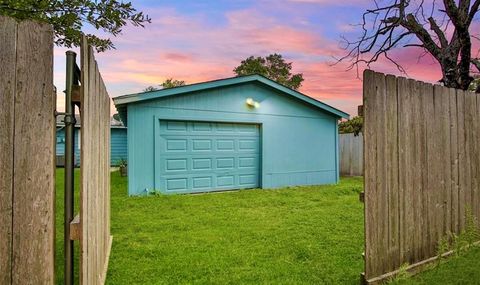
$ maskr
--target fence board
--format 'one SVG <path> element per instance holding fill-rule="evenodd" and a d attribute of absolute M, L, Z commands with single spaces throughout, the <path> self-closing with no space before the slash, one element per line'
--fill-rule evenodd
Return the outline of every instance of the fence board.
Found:
<path fill-rule="evenodd" d="M 466 158 L 467 152 L 465 146 L 465 97 L 464 91 L 460 90 L 456 90 L 457 100 L 457 127 L 458 155 L 459 177 L 458 206 L 459 222 L 459 231 L 463 230 L 465 226 L 465 216 L 462 214 L 465 213 L 466 192 L 467 186 L 467 173 L 464 169 L 466 164 Z"/>
<path fill-rule="evenodd" d="M 384 119 L 386 123 L 386 129 L 387 133 L 385 135 L 386 139 L 387 177 L 386 175 L 387 185 L 388 217 L 388 249 L 387 258 L 390 262 L 385 270 L 389 271 L 393 270 L 399 266 L 399 260 L 397 257 L 399 253 L 399 222 L 400 222 L 398 213 L 399 207 L 398 193 L 399 193 L 398 179 L 393 179 L 398 176 L 398 141 L 393 134 L 397 133 L 398 124 L 397 117 L 398 108 L 397 99 L 396 79 L 392 76 L 386 76 L 386 115 Z"/>
<path fill-rule="evenodd" d="M 54 218 L 55 166 L 54 162 L 55 150 L 55 127 L 54 112 L 56 108 L 56 103 L 53 91 L 53 34 L 51 26 L 27 21 L 18 24 L 17 45 L 17 53 L 16 92 L 15 96 L 14 169 L 13 232 L 13 263 L 12 280 L 14 284 L 21 284 L 25 282 L 25 277 L 30 276 L 28 283 L 37 284 L 53 283 L 54 269 L 53 261 L 54 253 Z"/>
<path fill-rule="evenodd" d="M 55 126 L 54 113 L 56 102 L 53 87 L 53 31 L 51 26 L 30 21 L 26 21 L 18 23 L 9 18 L 0 16 L 0 63 L 0 109 L 0 182 L 0 284 L 53 284 L 54 280 L 54 168 Z"/>
<path fill-rule="evenodd" d="M 0 49 L 0 75 L 0 111 L 0 151 L 0 257 L 0 284 L 9 284 L 11 281 L 11 258 L 12 254 L 11 250 L 12 234 L 12 217 L 13 171 L 13 149 L 14 143 L 13 139 L 14 123 L 14 101 L 15 87 L 16 53 L 15 46 L 17 30 L 17 25 L 14 19 L 0 16 Z"/>
<path fill-rule="evenodd" d="M 389 276 L 395 275 L 402 264 L 409 263 L 412 270 L 417 270 L 435 258 L 439 241 L 449 236 L 450 232 L 458 234 L 465 226 L 465 212 L 469 207 L 478 220 L 480 216 L 480 149 L 478 145 L 480 127 L 479 118 L 480 95 L 469 92 L 460 91 L 403 78 L 397 78 L 366 70 L 364 74 L 364 113 L 365 231 L 365 278 L 368 283 L 377 283 Z"/>
<path fill-rule="evenodd" d="M 377 216 L 378 218 L 377 207 L 378 203 L 377 196 L 375 175 L 376 171 L 376 138 L 375 134 L 376 128 L 375 96 L 374 73 L 369 72 L 364 74 L 363 89 L 364 94 L 363 98 L 364 114 L 364 170 L 365 175 L 364 182 L 364 187 L 369 190 L 365 192 L 365 220 L 370 222 L 365 222 L 365 236 L 366 240 L 365 247 L 365 276 L 376 276 L 378 271 L 376 268 L 377 264 L 378 250 L 376 246 L 378 237 L 374 223 Z"/>
<path fill-rule="evenodd" d="M 108 265 L 108 260 L 111 247 L 110 224 L 110 171 L 109 167 L 110 117 L 110 100 L 96 62 L 92 47 L 87 45 L 85 37 L 83 38 L 81 48 L 81 69 L 82 73 L 81 104 L 82 133 L 81 140 L 81 159 L 82 163 L 81 172 L 81 206 L 80 215 L 82 227 L 82 236 L 80 241 L 81 253 L 81 273 L 80 280 L 81 284 L 104 284 Z"/>

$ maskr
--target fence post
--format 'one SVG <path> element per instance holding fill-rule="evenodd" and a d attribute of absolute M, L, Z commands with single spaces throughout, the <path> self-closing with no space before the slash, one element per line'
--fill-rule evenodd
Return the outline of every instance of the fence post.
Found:
<path fill-rule="evenodd" d="M 65 183 L 64 203 L 65 207 L 64 212 L 64 261 L 65 265 L 64 270 L 64 284 L 69 285 L 74 285 L 74 254 L 73 250 L 74 246 L 74 242 L 70 237 L 70 223 L 73 219 L 74 213 L 74 169 L 75 165 L 74 152 L 74 143 L 75 139 L 74 135 L 75 121 L 75 107 L 72 101 L 72 89 L 75 79 L 76 54 L 72 51 L 66 51 L 66 75 L 65 106 L 65 114 L 64 118 L 65 128 Z"/>

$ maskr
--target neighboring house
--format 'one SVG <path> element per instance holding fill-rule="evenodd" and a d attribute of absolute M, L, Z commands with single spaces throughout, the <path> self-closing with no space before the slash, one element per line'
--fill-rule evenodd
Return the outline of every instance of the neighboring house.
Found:
<path fill-rule="evenodd" d="M 165 193 L 187 193 L 252 188 L 274 188 L 287 186 L 337 183 L 339 178 L 338 119 L 348 118 L 348 114 L 259 75 L 230 78 L 149 92 L 121 96 L 113 99 L 121 118 L 128 128 L 128 155 L 129 195 L 142 194 L 153 190 Z"/>
<path fill-rule="evenodd" d="M 127 158 L 127 130 L 123 123 L 112 118 L 111 119 L 111 165 L 114 166 L 118 165 L 118 160 Z M 57 166 L 64 166 L 65 140 L 64 119 L 62 115 L 57 116 L 56 126 L 57 130 L 56 135 L 56 146 Z M 80 163 L 80 144 L 81 134 L 80 123 L 80 119 L 78 116 L 76 119 L 77 122 L 75 126 L 75 163 L 78 167 Z"/>

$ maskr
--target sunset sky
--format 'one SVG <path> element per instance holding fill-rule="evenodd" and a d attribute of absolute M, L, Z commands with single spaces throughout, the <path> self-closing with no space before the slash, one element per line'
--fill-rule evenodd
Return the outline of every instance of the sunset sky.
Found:
<path fill-rule="evenodd" d="M 332 65 L 336 58 L 346 53 L 341 48 L 340 40 L 342 35 L 352 38 L 359 34 L 359 28 L 353 25 L 361 20 L 362 12 L 374 3 L 370 0 L 352 0 L 348 1 L 330 0 L 246 0 L 212 1 L 185 0 L 177 1 L 139 0 L 133 2 L 134 6 L 148 14 L 152 19 L 152 23 L 143 28 L 127 27 L 119 37 L 113 39 L 116 49 L 95 55 L 108 90 L 112 97 L 138 92 L 150 85 L 157 85 L 167 78 L 171 77 L 191 83 L 234 76 L 232 69 L 250 55 L 263 56 L 273 53 L 281 53 L 288 62 L 293 62 L 293 73 L 303 73 L 305 81 L 299 90 L 303 93 L 351 114 L 355 116 L 357 105 L 361 104 L 361 81 L 356 78 L 356 70 L 346 71 L 346 64 Z M 418 62 L 419 51 L 413 48 L 399 50 L 392 55 L 404 65 L 409 77 L 431 82 L 440 80 L 440 70 L 428 57 Z M 64 89 L 65 48 L 55 48 L 55 84 L 60 91 Z M 372 68 L 378 71 L 401 75 L 394 66 L 382 60 Z M 64 101 L 59 91 L 59 109 L 63 108 Z"/>

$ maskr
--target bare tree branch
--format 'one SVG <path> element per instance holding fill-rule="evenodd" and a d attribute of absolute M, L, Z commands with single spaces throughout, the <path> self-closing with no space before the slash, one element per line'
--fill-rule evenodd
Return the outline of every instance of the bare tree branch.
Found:
<path fill-rule="evenodd" d="M 433 17 L 429 17 L 428 20 L 429 21 L 431 30 L 435 32 L 438 38 L 442 48 L 446 48 L 448 45 L 448 41 L 444 33 L 440 28 L 436 22 Z"/>
<path fill-rule="evenodd" d="M 391 51 L 399 47 L 420 48 L 422 52 L 418 59 L 428 54 L 439 63 L 442 73 L 442 81 L 449 87 L 467 89 L 473 79 L 470 73 L 472 64 L 478 61 L 472 61 L 472 38 L 476 39 L 477 35 L 470 35 L 470 26 L 480 8 L 480 0 L 444 0 L 440 1 L 434 0 L 430 1 L 420 0 L 385 0 L 381 1 L 373 0 L 374 8 L 366 10 L 362 16 L 361 26 L 361 33 L 358 38 L 352 40 L 342 37 L 347 54 L 337 60 L 349 62 L 348 69 L 356 68 L 358 76 L 359 65 L 365 65 L 369 68 L 371 64 L 382 58 L 387 60 L 394 64 L 400 72 L 405 72 L 400 63 L 391 55 Z"/>

